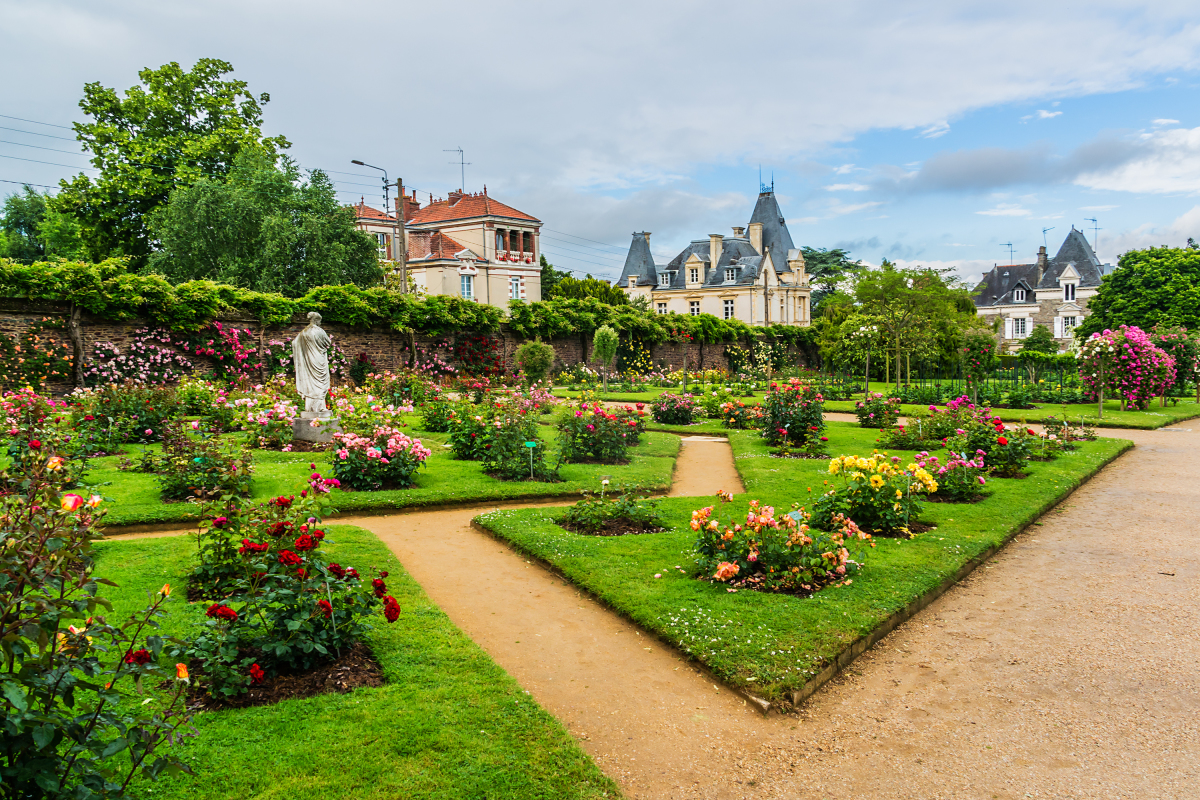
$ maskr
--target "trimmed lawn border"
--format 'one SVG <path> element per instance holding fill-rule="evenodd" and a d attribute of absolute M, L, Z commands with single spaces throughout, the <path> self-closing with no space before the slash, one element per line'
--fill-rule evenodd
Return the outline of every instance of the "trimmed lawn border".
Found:
<path fill-rule="evenodd" d="M 494 502 L 530 501 L 579 495 L 585 489 L 598 489 L 601 475 L 610 476 L 614 484 L 636 484 L 653 492 L 669 490 L 680 445 L 680 437 L 662 432 L 648 432 L 637 447 L 631 448 L 629 465 L 565 464 L 561 469 L 562 483 L 503 481 L 484 476 L 480 462 L 456 460 L 443 444 L 447 435 L 413 431 L 434 451 L 417 476 L 417 486 L 407 489 L 361 492 L 332 492 L 333 505 L 344 514 L 373 514 Z M 154 475 L 116 471 L 117 456 L 97 459 L 85 478 L 85 483 L 109 482 L 96 490 L 112 500 L 105 527 L 110 533 L 131 532 L 145 527 L 189 523 L 200 519 L 200 505 L 189 503 L 162 504 Z M 282 494 L 297 494 L 306 484 L 309 463 L 316 463 L 319 470 L 329 475 L 330 453 L 286 453 L 256 450 L 252 496 L 259 501 Z M 554 432 L 542 430 L 548 445 L 554 445 Z"/>
<path fill-rule="evenodd" d="M 1101 439 L 1074 453 L 1088 460 L 1071 469 L 1071 456 L 1031 466 L 1035 482 L 1040 471 L 1046 485 L 1029 498 L 1028 481 L 998 481 L 996 502 L 971 505 L 929 504 L 921 519 L 931 518 L 940 528 L 909 541 L 884 539 L 867 557 L 867 570 L 855 577 L 853 587 L 830 587 L 808 599 L 744 592 L 732 596 L 717 592 L 720 588 L 695 580 L 687 522 L 691 509 L 710 503 L 706 498 L 669 498 L 662 505 L 673 531 L 642 537 L 617 537 L 607 542 L 584 542 L 554 525 L 546 510 L 500 511 L 476 518 L 478 528 L 536 559 L 679 652 L 681 657 L 698 660 L 715 678 L 753 701 L 762 710 L 801 702 L 883 636 L 938 597 L 1134 444 L 1125 440 Z M 765 447 L 751 436 L 730 437 L 747 492 L 723 513 L 743 511 L 752 496 L 786 511 L 790 500 L 803 500 L 804 484 L 819 486 L 825 461 L 795 461 L 767 458 Z M 861 431 L 849 423 L 834 423 L 833 452 L 869 453 L 872 448 Z M 1007 506 L 1013 509 L 996 523 L 997 512 Z M 649 574 L 661 572 L 662 581 Z"/>
<path fill-rule="evenodd" d="M 1106 401 L 1103 419 L 1097 419 L 1095 415 L 1096 403 L 1066 405 L 1066 417 L 1074 424 L 1078 424 L 1082 415 L 1084 422 L 1091 426 L 1103 428 L 1153 430 L 1182 421 L 1200 417 L 1200 404 L 1182 399 L 1177 405 L 1163 408 L 1154 401 L 1146 411 L 1120 411 L 1119 401 Z M 1037 408 L 1023 409 L 992 408 L 992 414 L 1007 422 L 1020 422 L 1039 423 L 1048 416 L 1063 417 L 1063 404 L 1039 403 Z M 845 401 L 825 401 L 824 406 L 826 411 L 840 413 L 854 413 L 855 400 Z M 915 411 L 928 411 L 928 405 L 912 404 L 901 404 L 901 414 L 906 415 Z"/>
<path fill-rule="evenodd" d="M 510 797 L 519 800 L 596 800 L 622 796 L 616 784 L 606 776 L 553 715 L 547 712 L 434 604 L 380 539 L 362 528 L 335 524 L 328 529 L 328 554 L 344 565 L 389 570 L 388 587 L 403 609 L 399 622 L 388 626 L 378 615 L 367 638 L 388 679 L 384 686 L 282 701 L 273 705 L 198 713 L 194 722 L 201 734 L 180 749 L 198 775 L 137 780 L 136 786 L 157 796 L 203 800 L 233 797 L 277 798 L 310 795 L 331 799 L 390 798 Z M 167 581 L 179 588 L 163 621 L 165 634 L 183 636 L 204 620 L 204 603 L 185 603 L 182 588 L 194 556 L 194 541 L 183 536 L 130 540 L 115 539 L 98 542 L 98 574 L 119 584 L 101 592 L 115 603 L 109 618 L 119 620 L 145 605 L 147 595 Z M 130 694 L 131 704 L 144 699 Z"/>

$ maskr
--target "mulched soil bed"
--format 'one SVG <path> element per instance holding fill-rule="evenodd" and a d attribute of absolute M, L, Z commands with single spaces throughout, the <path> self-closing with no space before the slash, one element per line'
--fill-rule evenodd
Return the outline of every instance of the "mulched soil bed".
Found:
<path fill-rule="evenodd" d="M 801 459 L 806 460 L 827 460 L 831 458 L 831 456 L 827 454 L 795 454 L 785 455 L 776 453 L 772 453 L 769 457 L 776 458 Z"/>
<path fill-rule="evenodd" d="M 658 527 L 646 528 L 627 519 L 612 519 L 606 521 L 600 530 L 595 532 L 567 524 L 559 523 L 564 529 L 580 535 L 593 536 L 616 536 L 654 533 L 662 531 L 666 528 Z"/>
<path fill-rule="evenodd" d="M 346 651 L 335 661 L 304 672 L 276 676 L 250 688 L 245 694 L 233 699 L 219 699 L 207 696 L 199 686 L 204 676 L 199 673 L 188 695 L 188 709 L 210 711 L 234 708 L 243 708 L 273 704 L 288 699 L 309 697 L 327 693 L 347 693 L 357 688 L 383 686 L 383 669 L 367 645 L 359 642 L 353 649 Z"/>

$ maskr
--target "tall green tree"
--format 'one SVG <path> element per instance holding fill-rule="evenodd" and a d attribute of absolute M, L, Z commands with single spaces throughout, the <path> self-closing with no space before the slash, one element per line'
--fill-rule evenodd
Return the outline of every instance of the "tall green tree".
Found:
<path fill-rule="evenodd" d="M 46 254 L 37 227 L 44 217 L 46 208 L 46 198 L 28 185 L 24 185 L 21 191 L 11 194 L 5 199 L 0 224 L 5 240 L 5 248 L 0 254 L 24 263 L 32 263 L 43 258 Z"/>
<path fill-rule="evenodd" d="M 879 269 L 866 270 L 858 274 L 853 293 L 862 313 L 876 318 L 895 369 L 896 384 L 900 382 L 902 366 L 910 367 L 912 354 L 928 357 L 946 348 L 946 340 L 974 321 L 974 315 L 959 311 L 960 299 L 967 291 L 939 270 L 924 268 L 900 268 L 885 259 Z"/>
<path fill-rule="evenodd" d="M 130 255 L 136 267 L 144 264 L 154 247 L 148 230 L 149 215 L 165 204 L 173 188 L 192 185 L 203 178 L 221 178 L 229 172 L 239 151 L 251 146 L 274 154 L 291 146 L 285 137 L 263 137 L 262 108 L 269 100 L 269 94 L 251 95 L 244 81 L 223 79 L 234 68 L 226 61 L 204 58 L 186 72 L 177 62 L 139 72 L 140 83 L 121 94 L 96 82 L 85 85 L 80 107 L 93 121 L 74 124 L 77 137 L 99 174 L 95 179 L 82 174 L 61 183 L 62 191 L 52 200 L 56 211 L 71 213 L 80 223 L 92 257 L 98 259 L 114 255 Z"/>
<path fill-rule="evenodd" d="M 571 277 L 570 272 L 565 270 L 558 270 L 550 263 L 544 254 L 541 254 L 539 260 L 541 271 L 540 276 L 540 280 L 542 299 L 548 299 L 554 295 L 555 288 L 563 279 Z"/>
<path fill-rule="evenodd" d="M 837 248 L 831 249 L 806 247 L 800 248 L 805 261 L 805 268 L 813 288 L 810 300 L 811 311 L 814 315 L 819 312 L 820 305 L 828 297 L 837 291 L 840 283 L 865 268 L 862 262 L 851 260 L 847 251 Z"/>
<path fill-rule="evenodd" d="M 1160 247 L 1129 251 L 1119 258 L 1117 269 L 1103 278 L 1096 295 L 1088 300 L 1089 316 L 1074 330 L 1078 338 L 1108 329 L 1116 329 L 1123 324 L 1149 330 L 1155 326 L 1183 326 L 1193 331 L 1200 326 L 1200 248 L 1191 239 L 1185 248 Z"/>
<path fill-rule="evenodd" d="M 276 292 L 298 298 L 314 286 L 344 284 L 372 286 L 383 280 L 375 243 L 368 235 L 356 229 L 353 211 L 337 203 L 335 189 L 323 171 L 311 171 L 306 181 L 293 161 L 258 148 L 244 148 L 238 155 L 226 180 L 201 177 L 195 183 L 172 190 L 167 204 L 152 215 L 150 229 L 160 248 L 150 256 L 148 271 L 160 273 L 176 284 L 204 278 L 266 292 Z"/>
<path fill-rule="evenodd" d="M 629 304 L 629 300 L 624 291 L 603 280 L 595 279 L 589 274 L 582 280 L 574 278 L 569 275 L 557 281 L 550 294 L 543 288 L 543 299 L 562 298 L 584 299 L 590 297 L 607 304 L 616 306 Z"/>

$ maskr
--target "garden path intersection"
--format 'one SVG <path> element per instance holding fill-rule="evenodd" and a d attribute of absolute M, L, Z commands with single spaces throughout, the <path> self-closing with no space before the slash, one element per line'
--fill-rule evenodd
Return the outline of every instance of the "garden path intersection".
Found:
<path fill-rule="evenodd" d="M 1200 425 L 1189 421 L 1157 431 L 1100 431 L 1134 441 L 1137 447 L 1112 463 L 974 573 L 875 646 L 802 706 L 798 715 L 759 715 L 744 699 L 569 583 L 472 526 L 471 519 L 494 505 L 337 520 L 369 529 L 385 542 L 434 601 L 541 705 L 562 720 L 581 745 L 631 798 L 849 798 L 1194 797 L 1200 770 L 1200 682 L 1193 667 L 1200 659 L 1198 604 L 1200 488 L 1185 469 L 1200 449 Z M 684 440 L 671 496 L 709 496 L 737 477 L 727 443 Z"/>

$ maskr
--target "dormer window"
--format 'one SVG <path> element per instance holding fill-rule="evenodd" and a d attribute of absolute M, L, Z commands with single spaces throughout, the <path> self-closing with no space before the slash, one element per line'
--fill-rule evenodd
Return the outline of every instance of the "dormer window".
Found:
<path fill-rule="evenodd" d="M 726 283 L 731 283 L 735 281 L 737 277 L 737 272 L 736 268 L 725 268 L 724 279 Z"/>
<path fill-rule="evenodd" d="M 669 286 L 670 280 L 670 276 L 668 272 L 663 272 L 659 274 L 659 287 L 665 287 Z"/>
<path fill-rule="evenodd" d="M 636 287 L 636 276 L 629 276 L 628 281 L 628 285 L 631 289 Z"/>
<path fill-rule="evenodd" d="M 699 268 L 689 268 L 689 283 L 695 283 L 699 282 Z"/>
<path fill-rule="evenodd" d="M 1014 301 L 1018 303 L 1023 303 L 1026 299 L 1026 292 L 1024 288 L 1018 288 L 1014 290 Z"/>
<path fill-rule="evenodd" d="M 1072 283 L 1067 283 L 1063 285 L 1063 297 L 1064 301 L 1074 301 L 1076 298 L 1076 284 Z"/>

